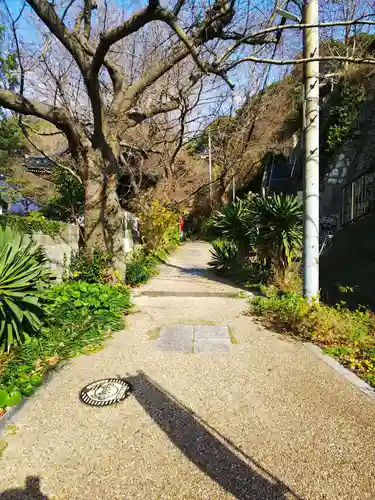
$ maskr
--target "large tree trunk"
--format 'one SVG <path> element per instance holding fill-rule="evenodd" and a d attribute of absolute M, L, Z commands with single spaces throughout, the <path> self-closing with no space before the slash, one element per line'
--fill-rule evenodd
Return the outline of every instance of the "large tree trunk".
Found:
<path fill-rule="evenodd" d="M 99 150 L 94 150 L 90 149 L 84 156 L 84 162 L 85 214 L 84 221 L 85 247 L 88 252 L 93 252 L 96 247 L 106 253 L 112 254 L 114 258 L 115 268 L 123 278 L 125 268 L 123 219 L 124 215 L 119 203 L 117 192 L 117 175 L 109 173 L 106 167 L 106 163 Z"/>

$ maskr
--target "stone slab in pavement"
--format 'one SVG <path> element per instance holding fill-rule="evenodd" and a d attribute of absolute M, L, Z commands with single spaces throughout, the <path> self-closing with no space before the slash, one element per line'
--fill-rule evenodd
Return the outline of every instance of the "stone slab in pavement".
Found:
<path fill-rule="evenodd" d="M 170 338 L 160 338 L 155 341 L 155 348 L 160 351 L 165 351 L 186 352 L 193 352 L 193 338 L 187 337 L 180 337 L 182 338 L 175 337 Z"/>
<path fill-rule="evenodd" d="M 188 338 L 192 339 L 193 337 L 194 328 L 193 326 L 181 325 L 173 325 L 175 326 L 171 326 L 165 327 L 160 329 L 160 338 L 166 339 L 170 339 L 178 337 L 179 338 Z"/>
<path fill-rule="evenodd" d="M 230 352 L 231 344 L 228 327 L 224 325 L 199 325 L 195 326 L 183 325 L 174 325 L 161 328 L 159 337 L 154 344 L 155 349 L 161 351 L 190 352 L 204 352 L 209 353 Z"/>
<path fill-rule="evenodd" d="M 194 353 L 229 353 L 231 349 L 231 342 L 229 338 L 199 338 L 194 341 Z"/>
<path fill-rule="evenodd" d="M 204 339 L 221 338 L 230 338 L 229 335 L 228 327 L 224 325 L 200 325 L 195 327 L 195 339 L 201 339 L 206 338 Z"/>

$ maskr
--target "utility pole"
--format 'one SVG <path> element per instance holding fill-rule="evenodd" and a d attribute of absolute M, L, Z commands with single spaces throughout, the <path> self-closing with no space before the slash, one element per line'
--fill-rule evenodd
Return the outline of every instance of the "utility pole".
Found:
<path fill-rule="evenodd" d="M 304 170 L 304 239 L 303 243 L 304 263 L 304 270 L 303 291 L 309 302 L 318 297 L 319 291 L 319 61 L 305 62 L 305 78 L 304 107 L 305 113 L 304 122 L 305 126 L 304 135 L 304 151 L 305 155 Z M 304 58 L 319 58 L 319 32 L 318 27 L 309 27 L 304 29 Z M 318 0 L 305 0 L 304 11 L 304 23 L 316 25 L 319 21 Z"/>
<path fill-rule="evenodd" d="M 210 204 L 212 210 L 213 204 L 212 185 L 212 162 L 211 143 L 211 132 L 209 127 L 208 130 L 208 147 L 209 151 L 207 152 L 209 153 L 208 160 L 209 178 L 209 182 Z"/>

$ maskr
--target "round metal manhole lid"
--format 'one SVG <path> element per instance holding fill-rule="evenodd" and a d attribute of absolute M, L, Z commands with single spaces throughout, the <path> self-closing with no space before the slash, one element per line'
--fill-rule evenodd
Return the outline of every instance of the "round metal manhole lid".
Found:
<path fill-rule="evenodd" d="M 131 389 L 130 384 L 122 379 L 111 378 L 107 379 L 102 379 L 91 383 L 82 389 L 79 395 L 81 402 L 91 406 L 105 406 L 117 403 L 124 400 L 130 393 Z"/>

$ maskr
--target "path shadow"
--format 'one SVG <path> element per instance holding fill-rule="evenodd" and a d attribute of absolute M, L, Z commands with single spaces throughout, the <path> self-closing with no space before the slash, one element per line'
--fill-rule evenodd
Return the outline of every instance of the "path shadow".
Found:
<path fill-rule="evenodd" d="M 237 499 L 242 500 L 285 500 L 289 498 L 302 499 L 294 493 L 284 484 L 269 473 L 252 459 L 244 454 L 232 443 L 226 439 L 142 372 L 138 372 L 136 376 L 126 377 L 132 388 L 132 393 L 139 403 L 176 447 L 180 449 L 185 456 L 209 477 Z"/>
<path fill-rule="evenodd" d="M 189 276 L 195 277 L 199 277 L 207 279 L 208 281 L 212 281 L 230 286 L 239 290 L 249 292 L 257 296 L 261 296 L 262 294 L 259 290 L 248 287 L 237 281 L 217 275 L 214 271 L 204 267 L 183 267 L 175 265 L 163 260 L 164 261 L 159 262 L 164 266 L 175 269 Z M 165 277 L 161 275 L 161 279 L 164 279 Z"/>
<path fill-rule="evenodd" d="M 26 478 L 25 484 L 25 488 L 16 488 L 5 491 L 2 493 L 0 493 L 0 500 L 49 500 L 49 498 L 41 492 L 40 487 L 40 478 L 36 476 L 31 476 Z"/>

